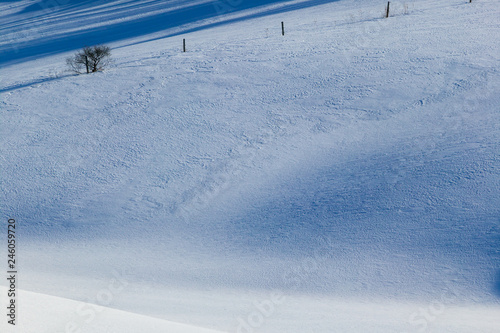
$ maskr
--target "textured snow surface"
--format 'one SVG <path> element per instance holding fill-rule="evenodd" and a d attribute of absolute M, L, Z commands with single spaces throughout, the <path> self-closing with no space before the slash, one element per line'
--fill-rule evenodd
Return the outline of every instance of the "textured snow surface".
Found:
<path fill-rule="evenodd" d="M 386 2 L 366 0 L 313 1 L 71 1 L 0 1 L 0 184 L 1 220 L 17 219 L 19 325 L 16 331 L 1 319 L 1 332 L 204 332 L 200 327 L 225 332 L 499 332 L 500 304 L 500 1 L 426 1 L 391 2 L 391 18 L 383 18 Z M 65 59 L 82 46 L 109 42 L 114 61 L 107 70 L 89 75 L 76 75 L 65 71 Z M 1 301 L 6 302 L 7 280 L 1 280 Z M 0 255 L 7 257 L 4 235 Z M 187 53 L 182 52 L 182 38 L 187 39 Z M 285 36 L 281 36 L 281 21 L 285 23 Z"/>

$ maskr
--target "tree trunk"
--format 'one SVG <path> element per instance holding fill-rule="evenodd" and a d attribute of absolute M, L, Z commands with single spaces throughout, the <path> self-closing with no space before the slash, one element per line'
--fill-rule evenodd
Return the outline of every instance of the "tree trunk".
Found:
<path fill-rule="evenodd" d="M 87 73 L 91 72 L 89 70 L 89 63 L 88 58 L 86 55 L 85 58 L 86 71 Z"/>

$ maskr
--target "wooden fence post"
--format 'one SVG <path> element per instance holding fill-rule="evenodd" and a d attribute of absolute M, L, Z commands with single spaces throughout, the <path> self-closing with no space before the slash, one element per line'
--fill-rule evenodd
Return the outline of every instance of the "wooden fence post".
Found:
<path fill-rule="evenodd" d="M 388 1 L 386 12 L 386 18 L 390 17 L 389 16 L 390 8 L 389 10 L 390 6 L 390 1 Z"/>
<path fill-rule="evenodd" d="M 284 22 L 282 20 L 281 24 L 282 30 L 282 36 L 286 35 L 285 34 L 284 26 Z"/>
<path fill-rule="evenodd" d="M 186 41 L 187 40 L 183 39 L 183 52 L 186 52 Z"/>

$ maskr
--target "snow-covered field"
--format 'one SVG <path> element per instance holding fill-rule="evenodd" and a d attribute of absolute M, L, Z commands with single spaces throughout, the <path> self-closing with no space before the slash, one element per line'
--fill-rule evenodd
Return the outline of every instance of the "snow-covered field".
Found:
<path fill-rule="evenodd" d="M 500 332 L 500 0 L 464 0 L 391 2 L 391 17 L 384 19 L 385 1 L 364 0 L 224 1 L 72 1 L 0 1 L 0 68 L 1 246 L 2 269 L 7 272 L 7 219 L 17 220 L 17 326 L 7 324 L 8 280 L 0 282 L 1 332 L 45 333 L 78 332 L 100 333 L 157 332 Z M 114 61 L 104 72 L 77 76 L 65 70 L 65 59 L 84 45 L 110 44 Z M 182 39 L 186 39 L 187 52 L 182 53 Z"/>

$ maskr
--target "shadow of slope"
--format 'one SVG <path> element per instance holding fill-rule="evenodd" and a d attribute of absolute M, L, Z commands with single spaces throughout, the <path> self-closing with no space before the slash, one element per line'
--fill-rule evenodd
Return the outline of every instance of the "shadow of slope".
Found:
<path fill-rule="evenodd" d="M 497 250 L 500 231 L 497 226 L 498 209 L 494 203 L 490 203 L 490 189 L 475 178 L 474 165 L 468 161 L 468 157 L 458 153 L 449 160 L 430 158 L 424 164 L 418 155 L 401 152 L 351 162 L 346 165 L 331 165 L 312 170 L 306 169 L 243 199 L 251 205 L 233 215 L 218 212 L 212 223 L 207 223 L 207 236 L 224 246 L 225 251 L 233 253 L 270 253 L 280 256 L 313 258 L 319 253 L 332 262 L 342 262 L 351 256 L 381 263 L 380 273 L 402 293 L 406 289 L 395 286 L 404 286 L 416 294 L 418 288 L 413 288 L 403 281 L 419 281 L 422 290 L 440 279 L 445 280 L 442 274 L 449 272 L 447 279 L 459 279 L 462 287 L 469 288 L 468 283 L 475 283 L 474 292 L 485 297 L 492 295 L 490 275 L 500 265 L 500 255 Z M 398 274 L 390 271 L 389 264 L 397 261 L 405 265 Z M 496 279 L 494 297 L 500 293 L 500 274 Z M 405 269 L 413 269 L 416 273 L 408 278 Z M 217 223 L 221 215 L 224 223 Z"/>
<path fill-rule="evenodd" d="M 141 36 L 204 20 L 223 16 L 216 2 L 203 3 L 133 20 L 70 32 L 61 32 L 30 41 L 14 41 L 0 51 L 0 64 L 10 64 L 70 51 L 80 48 L 86 45 L 93 45 L 112 42 Z M 244 20 L 256 17 L 270 15 L 304 8 L 339 0 L 310 0 L 305 2 L 268 10 L 264 10 L 260 13 L 236 19 L 224 20 L 218 23 L 210 24 L 195 28 L 186 29 L 175 34 L 175 35 Z M 259 7 L 288 2 L 288 0 L 255 0 L 253 1 L 245 1 L 239 6 L 232 8 L 228 12 L 233 13 Z"/>
<path fill-rule="evenodd" d="M 24 8 L 20 13 L 29 13 L 36 12 L 42 10 L 46 10 L 57 11 L 66 10 L 72 8 L 87 8 L 92 6 L 102 1 L 100 0 L 61 0 L 57 1 L 43 0 L 39 0 L 37 1 L 33 1 L 33 3 Z M 116 0 L 112 1 L 107 1 L 110 3 L 118 1 Z"/>
<path fill-rule="evenodd" d="M 494 291 L 497 296 L 500 297 L 500 270 L 499 270 L 496 275 L 495 281 L 494 284 Z"/>
<path fill-rule="evenodd" d="M 117 0 L 105 2 L 105 6 L 102 5 L 103 0 L 94 0 L 92 1 L 74 1 L 64 4 L 59 4 L 56 2 L 50 2 L 45 5 L 43 1 L 33 5 L 29 6 L 19 13 L 13 13 L 4 17 L 2 21 L 5 21 L 0 30 L 31 28 L 32 25 L 41 22 L 49 24 L 51 19 L 56 18 L 56 23 L 59 24 L 67 22 L 75 24 L 77 21 L 79 24 L 81 19 L 94 20 L 98 15 L 101 22 L 109 21 L 115 19 L 122 19 L 138 13 L 146 13 L 150 11 L 172 8 L 177 4 L 169 1 L 172 7 L 168 7 L 163 0 L 153 0 L 141 2 L 135 1 L 124 1 Z"/>
<path fill-rule="evenodd" d="M 13 85 L 2 88 L 0 88 L 0 93 L 3 93 L 12 91 L 32 86 L 38 84 L 44 83 L 52 81 L 56 81 L 67 77 L 76 75 L 78 74 L 65 74 L 67 75 L 62 75 L 55 77 L 47 77 L 31 81 L 26 83 L 18 84 Z"/>
<path fill-rule="evenodd" d="M 500 257 L 496 249 L 499 230 L 495 227 L 498 211 L 492 208 L 474 209 L 474 203 L 479 198 L 470 194 L 470 189 L 476 186 L 473 180 L 452 184 L 455 176 L 453 168 L 438 162 L 412 169 L 400 164 L 397 159 L 381 157 L 367 163 L 361 162 L 357 165 L 351 165 L 345 170 L 335 168 L 318 170 L 314 174 L 298 175 L 296 179 L 287 180 L 283 187 L 269 197 L 245 211 L 225 227 L 230 239 L 241 237 L 237 242 L 248 249 L 267 248 L 275 252 L 306 252 L 315 250 L 310 240 L 320 236 L 326 236 L 341 244 L 357 244 L 361 246 L 371 247 L 375 245 L 400 251 L 419 250 L 429 250 L 460 254 L 463 250 L 469 255 L 483 254 L 500 263 Z M 455 163 L 464 169 L 468 167 L 456 159 Z"/>

